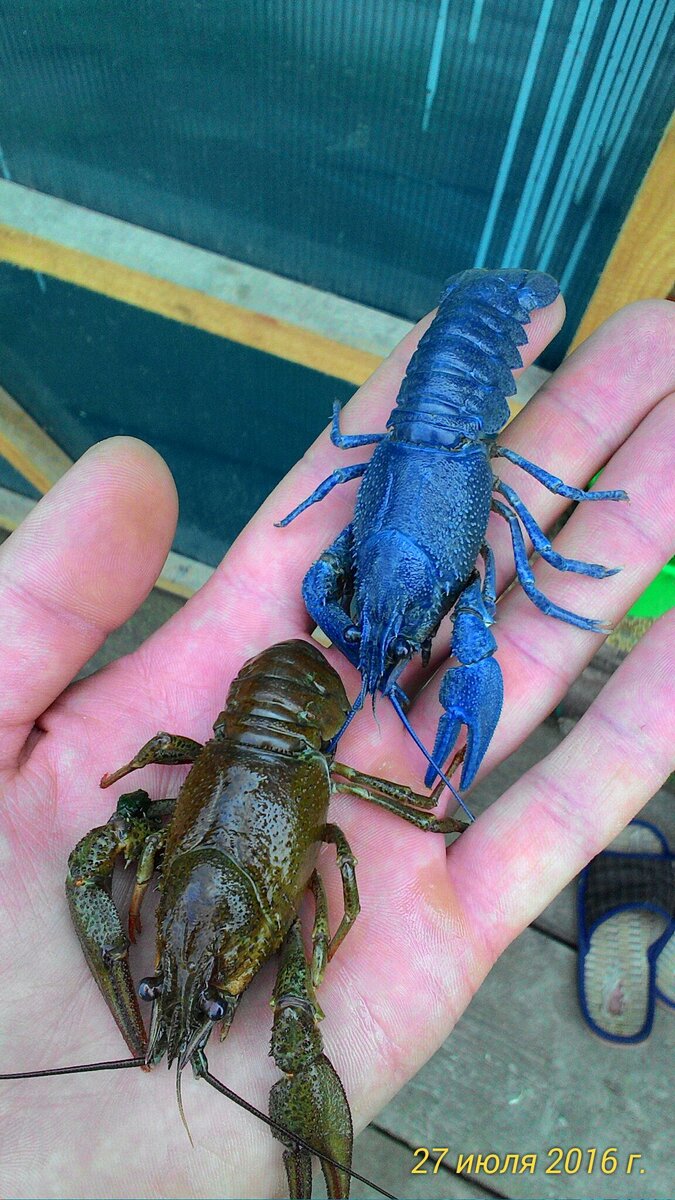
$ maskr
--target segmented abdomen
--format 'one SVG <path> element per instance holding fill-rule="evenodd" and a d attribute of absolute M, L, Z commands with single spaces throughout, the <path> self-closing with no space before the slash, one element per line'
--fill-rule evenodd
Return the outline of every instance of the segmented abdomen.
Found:
<path fill-rule="evenodd" d="M 315 645 L 301 640 L 290 640 L 269 647 L 245 664 L 231 684 L 225 709 L 220 715 L 214 727 L 217 736 L 225 736 L 240 743 L 293 753 L 297 748 L 297 738 L 318 748 L 332 737 L 325 732 L 334 726 L 339 729 L 350 706 L 341 679 Z"/>
<path fill-rule="evenodd" d="M 388 424 L 394 438 L 452 446 L 460 434 L 474 439 L 495 436 L 509 419 L 507 397 L 516 391 L 511 371 L 523 365 L 518 347 L 528 342 L 523 326 L 529 323 L 531 310 L 551 304 L 560 290 L 556 281 L 544 273 L 519 269 L 492 271 L 473 269 L 449 278 L 444 288 L 436 317 L 422 338 L 410 362 Z"/>

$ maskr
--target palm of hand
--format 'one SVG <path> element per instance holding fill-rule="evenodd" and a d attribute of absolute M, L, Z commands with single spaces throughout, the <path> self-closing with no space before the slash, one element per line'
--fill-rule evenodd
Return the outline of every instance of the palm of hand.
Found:
<path fill-rule="evenodd" d="M 205 740 L 232 678 L 245 659 L 273 642 L 312 632 L 299 597 L 303 571 L 347 520 L 354 489 L 335 494 L 285 532 L 271 524 L 329 472 L 337 455 L 324 435 L 247 528 L 209 585 L 136 653 L 56 696 L 105 635 L 135 609 L 157 576 L 173 534 L 174 498 L 164 465 L 142 444 L 118 439 L 89 452 L 2 550 L 0 581 L 8 640 L 2 685 L 2 917 L 3 1071 L 123 1057 L 123 1044 L 82 959 L 65 904 L 63 882 L 68 852 L 87 829 L 106 820 L 119 792 L 143 785 L 153 797 L 175 796 L 186 769 L 151 767 L 105 796 L 96 786 L 102 773 L 119 765 L 159 728 Z M 357 853 L 362 913 L 328 971 L 321 991 L 326 1047 L 346 1086 L 357 1124 L 364 1124 L 441 1043 L 500 952 L 580 867 L 642 806 L 668 772 L 667 700 L 674 672 L 665 662 L 666 630 L 657 626 L 630 657 L 565 744 L 512 789 L 447 854 L 441 836 L 426 834 L 356 799 L 340 798 L 330 811 Z M 599 582 L 540 571 L 542 588 L 566 606 L 615 622 L 669 555 L 667 423 L 673 368 L 664 363 L 661 344 L 670 314 L 662 305 L 648 303 L 618 315 L 566 365 L 503 440 L 579 486 L 615 451 L 601 486 L 627 488 L 631 506 L 590 505 L 576 512 L 556 544 L 565 554 L 628 567 L 617 577 Z M 280 1148 L 266 1130 L 197 1083 L 185 1082 L 186 1109 L 196 1149 L 192 1151 L 177 1117 L 173 1078 L 160 1067 L 150 1075 L 134 1071 L 5 1084 L 0 1097 L 4 1141 L 3 1190 L 12 1195 L 283 1195 Z M 506 689 L 505 711 L 486 763 L 488 769 L 511 751 L 551 708 L 597 647 L 598 638 L 541 616 L 517 588 L 501 602 L 497 633 Z M 273 972 L 268 965 L 246 995 L 227 1043 L 208 1047 L 211 1070 L 263 1110 L 277 1070 L 267 1057 Z M 362 770 L 419 786 L 424 766 L 386 703 L 379 704 L 377 726 L 364 712 L 341 742 L 340 758 Z M 345 420 L 347 430 L 382 427 L 419 328 L 358 395 Z M 434 739 L 439 675 L 412 706 L 413 721 L 427 745 Z M 520 474 L 517 486 L 545 528 L 560 511 L 559 502 Z M 535 357 L 560 322 L 556 304 L 533 322 L 528 358 Z M 335 927 L 342 903 L 333 850 L 320 858 Z M 501 529 L 490 530 L 504 588 L 512 576 L 512 560 Z M 151 920 L 145 920 L 143 964 L 133 966 L 138 978 L 151 960 Z M 353 697 L 357 675 L 331 650 Z M 435 646 L 445 656 L 448 640 L 442 628 Z"/>

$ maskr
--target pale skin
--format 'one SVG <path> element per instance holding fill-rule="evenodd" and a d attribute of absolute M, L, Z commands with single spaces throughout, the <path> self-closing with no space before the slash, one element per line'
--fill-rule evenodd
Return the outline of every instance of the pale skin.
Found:
<path fill-rule="evenodd" d="M 160 728 L 205 741 L 232 678 L 246 659 L 272 642 L 312 633 L 299 593 L 305 569 L 348 521 L 357 484 L 347 484 L 283 531 L 273 525 L 336 467 L 362 456 L 331 447 L 327 430 L 254 517 L 208 585 L 135 653 L 76 685 L 70 681 L 106 637 L 136 610 L 155 582 L 174 535 L 177 496 L 167 468 L 151 448 L 133 439 L 113 439 L 89 450 L 0 549 L 0 951 L 0 1072 L 125 1057 L 125 1046 L 90 977 L 70 924 L 63 888 L 68 852 L 87 829 L 106 820 L 120 792 L 143 786 L 156 798 L 175 795 L 187 768 L 150 767 L 103 793 L 99 777 L 123 763 Z M 675 767 L 675 614 L 669 614 L 642 639 L 565 742 L 507 792 L 447 851 L 442 836 L 421 831 L 352 796 L 335 800 L 330 817 L 343 828 L 357 856 L 362 912 L 328 969 L 320 994 L 326 1048 L 342 1078 L 360 1129 L 444 1041 L 499 954 L 557 893 L 643 806 Z M 614 625 L 674 551 L 675 478 L 672 466 L 675 367 L 672 305 L 651 300 L 621 311 L 575 353 L 502 436 L 504 442 L 578 487 L 606 462 L 601 487 L 627 489 L 631 503 L 581 505 L 554 544 L 562 553 L 625 569 L 600 582 L 537 565 L 537 582 L 556 602 Z M 150 1074 L 136 1071 L 0 1084 L 0 1194 L 16 1196 L 269 1196 L 286 1194 L 279 1146 L 262 1126 L 186 1074 L 183 1097 L 195 1147 L 191 1149 L 176 1110 L 173 1075 L 159 1067 Z M 601 643 L 600 638 L 540 614 L 517 587 L 500 603 L 496 633 L 505 684 L 505 709 L 481 773 L 490 772 L 551 711 Z M 227 1043 L 209 1047 L 210 1068 L 229 1085 L 263 1109 L 277 1073 L 268 1056 L 272 970 L 267 967 L 244 998 Z M 340 761 L 420 788 L 425 764 L 384 700 L 378 707 L 379 729 L 366 706 L 340 744 Z M 341 418 L 347 434 L 382 429 L 423 322 L 358 393 Z M 437 696 L 449 635 L 441 629 L 433 663 L 441 672 L 417 700 L 414 694 L 429 673 L 405 677 L 414 725 L 430 746 L 439 714 Z M 566 504 L 502 459 L 495 468 L 513 483 L 546 530 Z M 525 361 L 535 358 L 563 322 L 562 300 L 534 316 Z M 490 528 L 502 591 L 514 576 L 508 529 L 495 517 Z M 339 878 L 330 847 L 320 855 L 334 929 L 341 915 Z M 146 920 L 141 958 L 131 960 L 137 976 L 150 967 L 152 920 Z M 356 673 L 332 650 L 351 698 L 358 691 Z"/>

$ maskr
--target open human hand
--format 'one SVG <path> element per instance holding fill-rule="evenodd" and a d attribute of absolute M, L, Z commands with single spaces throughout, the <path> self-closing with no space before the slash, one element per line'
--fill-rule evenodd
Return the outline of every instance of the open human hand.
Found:
<path fill-rule="evenodd" d="M 334 468 L 336 455 L 326 431 L 245 529 L 209 583 L 138 650 L 78 684 L 70 681 L 108 635 L 137 609 L 155 582 L 175 532 L 176 498 L 169 472 L 152 449 L 132 439 L 111 439 L 86 453 L 0 549 L 0 1072 L 122 1057 L 125 1046 L 86 967 L 70 922 L 63 887 L 68 853 L 85 831 L 108 818 L 112 797 L 97 788 L 100 776 L 125 761 L 159 728 L 206 740 L 235 673 L 246 659 L 274 642 L 312 633 L 299 591 L 305 570 L 348 520 L 356 484 L 339 489 L 284 531 L 272 525 Z M 344 1083 L 358 1129 L 364 1125 L 441 1044 L 503 949 L 652 796 L 672 769 L 675 740 L 675 621 L 672 613 L 650 629 L 565 741 L 502 796 L 453 846 L 355 798 L 339 797 L 331 811 L 357 855 L 362 913 L 326 973 L 320 996 L 325 1046 Z M 675 368 L 672 308 L 655 300 L 623 309 L 567 360 L 505 432 L 501 441 L 580 487 L 606 462 L 601 487 L 627 489 L 631 503 L 580 505 L 554 543 L 558 551 L 624 569 L 605 581 L 566 575 L 538 562 L 536 576 L 546 594 L 567 607 L 614 625 L 672 553 L 675 474 L 672 469 Z M 150 1074 L 134 1071 L 0 1083 L 0 1193 L 15 1196 L 269 1196 L 285 1194 L 280 1146 L 256 1120 L 186 1076 L 183 1095 L 195 1149 L 190 1148 L 175 1107 L 174 1077 L 159 1067 Z M 553 708 L 598 647 L 601 638 L 542 615 L 516 586 L 501 599 L 495 628 L 505 685 L 504 712 L 483 766 L 483 776 L 509 754 Z M 268 1056 L 272 971 L 266 967 L 246 994 L 227 1042 L 209 1045 L 209 1067 L 230 1086 L 263 1110 L 277 1073 Z M 340 744 L 340 759 L 364 771 L 420 787 L 426 764 L 387 703 L 381 702 L 376 723 L 364 709 Z M 403 371 L 427 319 L 411 333 L 344 410 L 344 432 L 383 427 Z M 411 668 L 404 682 L 415 728 L 430 746 L 440 712 L 437 693 L 449 639 L 442 628 L 436 640 L 438 676 Z M 565 503 L 519 472 L 518 489 L 544 529 L 551 527 Z M 562 323 L 561 300 L 534 315 L 525 360 L 535 358 Z M 187 768 L 148 767 L 133 780 L 155 797 L 175 795 Z M 488 533 L 497 558 L 500 593 L 514 577 L 509 533 L 496 520 Z M 334 929 L 342 908 L 338 873 L 329 849 L 323 867 Z M 328 652 L 353 699 L 358 689 L 357 673 L 334 650 Z M 138 978 L 152 957 L 149 920 L 133 967 Z M 516 469 L 500 459 L 497 471 L 510 479 Z"/>

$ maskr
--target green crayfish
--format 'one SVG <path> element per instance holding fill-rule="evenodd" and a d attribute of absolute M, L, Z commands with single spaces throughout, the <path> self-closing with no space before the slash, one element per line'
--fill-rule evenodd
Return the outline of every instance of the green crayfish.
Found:
<path fill-rule="evenodd" d="M 213 738 L 204 745 L 182 736 L 159 732 L 125 765 L 102 779 L 104 788 L 147 764 L 193 764 L 176 800 L 152 800 L 143 790 L 121 796 L 110 821 L 84 836 L 70 856 L 66 890 L 73 920 L 90 968 L 133 1055 L 149 1067 L 166 1056 L 169 1066 L 176 1061 L 179 1106 L 181 1072 L 187 1065 L 212 1084 L 204 1049 L 215 1026 L 226 1036 L 240 998 L 263 964 L 276 952 L 281 951 L 273 1003 L 272 1057 L 283 1074 L 270 1093 L 270 1116 L 275 1134 L 281 1141 L 291 1197 L 311 1197 L 313 1152 L 320 1156 L 330 1198 L 349 1196 L 353 1132 L 349 1105 L 339 1077 L 323 1050 L 316 990 L 329 963 L 360 911 L 354 857 L 342 830 L 327 821 L 330 794 L 343 791 L 369 800 L 424 829 L 439 832 L 462 831 L 463 823 L 421 811 L 436 806 L 439 789 L 429 797 L 334 762 L 331 745 L 351 708 L 339 676 L 315 645 L 297 639 L 273 646 L 246 663 L 232 684 L 226 706 L 215 721 Z M 142 981 L 138 994 L 153 1004 L 148 1038 L 128 965 L 128 945 L 139 930 L 142 896 L 161 861 L 155 975 Z M 335 844 L 343 888 L 344 914 L 336 932 L 330 936 L 326 895 L 315 864 L 321 843 Z M 112 869 L 118 856 L 138 864 L 126 935 L 112 899 Z M 309 887 L 315 902 L 311 958 L 307 961 L 298 916 L 300 902 Z"/>

